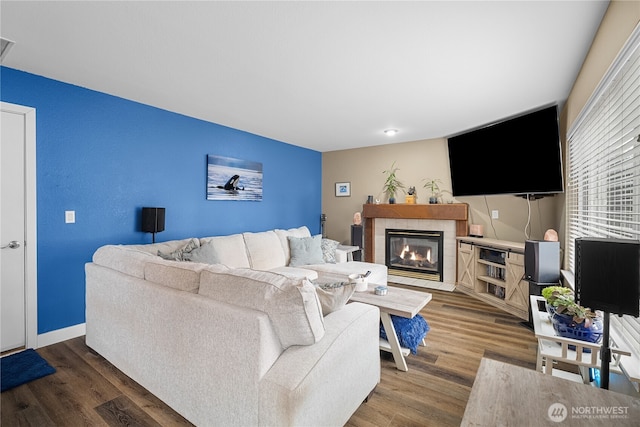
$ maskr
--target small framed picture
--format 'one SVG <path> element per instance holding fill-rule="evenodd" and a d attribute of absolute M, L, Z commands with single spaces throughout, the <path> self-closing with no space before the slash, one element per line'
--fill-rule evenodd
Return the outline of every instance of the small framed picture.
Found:
<path fill-rule="evenodd" d="M 338 197 L 349 197 L 351 194 L 350 182 L 339 182 L 335 184 L 335 196 Z"/>

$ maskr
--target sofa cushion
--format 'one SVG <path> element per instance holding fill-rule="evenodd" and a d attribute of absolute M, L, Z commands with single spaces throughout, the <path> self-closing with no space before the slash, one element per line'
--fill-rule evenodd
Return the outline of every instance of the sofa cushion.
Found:
<path fill-rule="evenodd" d="M 176 289 L 193 293 L 197 293 L 200 283 L 200 273 L 206 265 L 198 263 L 186 263 L 178 261 L 173 261 L 158 259 L 145 263 L 144 268 L 144 278 L 149 281 Z"/>
<path fill-rule="evenodd" d="M 322 253 L 321 245 L 322 235 L 316 235 L 311 237 L 302 237 L 302 238 L 290 236 L 288 237 L 290 246 L 291 255 L 289 265 L 293 267 L 314 264 L 320 264 L 325 262 Z"/>
<path fill-rule="evenodd" d="M 295 237 L 311 237 L 311 234 L 309 230 L 306 226 L 302 226 L 298 228 L 293 228 L 285 230 L 279 229 L 274 230 L 278 236 L 280 240 L 285 256 L 285 265 L 289 265 L 290 259 L 290 249 L 288 237 L 290 236 Z"/>
<path fill-rule="evenodd" d="M 171 252 L 165 252 L 159 249 L 156 254 L 165 260 L 185 261 L 191 251 L 192 251 L 200 246 L 200 241 L 194 238 L 189 240 L 186 244 L 176 249 Z"/>
<path fill-rule="evenodd" d="M 324 335 L 325 331 L 321 307 L 314 286 L 304 279 L 294 279 L 270 272 L 245 269 L 230 269 L 225 272 L 215 271 L 208 267 L 201 272 L 200 294 L 224 302 L 261 311 L 267 313 L 284 349 L 293 345 L 310 345 L 319 341 Z"/>
<path fill-rule="evenodd" d="M 232 235 L 201 238 L 200 241 L 201 246 L 208 244 L 213 245 L 213 251 L 215 255 L 217 263 L 233 268 L 249 268 L 250 265 L 245 246 L 244 239 L 242 234 L 234 234 Z"/>
<path fill-rule="evenodd" d="M 313 283 L 316 287 L 316 291 L 319 298 L 324 316 L 328 315 L 330 313 L 341 309 L 349 300 L 354 293 L 356 284 L 347 282 L 333 282 L 331 283 Z"/>
<path fill-rule="evenodd" d="M 92 258 L 94 263 L 141 279 L 144 279 L 144 266 L 146 262 L 157 258 L 156 256 L 144 251 L 120 245 L 106 245 L 97 249 Z"/>
<path fill-rule="evenodd" d="M 262 232 L 254 233 L 247 232 L 243 234 L 244 239 L 250 263 L 252 269 L 261 270 L 270 270 L 277 267 L 285 266 L 285 256 L 279 239 L 274 230 Z"/>
<path fill-rule="evenodd" d="M 283 266 L 268 270 L 274 273 L 280 274 L 292 278 L 299 278 L 297 279 L 305 278 L 311 281 L 318 279 L 318 274 L 316 271 L 304 268 L 287 266 Z"/>
<path fill-rule="evenodd" d="M 323 258 L 325 263 L 337 263 L 336 256 L 336 250 L 339 245 L 339 242 L 331 239 L 322 238 L 321 243 L 321 247 Z"/>

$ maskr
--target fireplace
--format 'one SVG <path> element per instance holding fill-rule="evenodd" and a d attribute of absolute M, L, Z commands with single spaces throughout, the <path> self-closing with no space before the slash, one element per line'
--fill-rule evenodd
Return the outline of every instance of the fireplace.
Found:
<path fill-rule="evenodd" d="M 443 281 L 443 231 L 436 231 L 393 229 L 385 229 L 385 262 L 388 268 L 389 275 L 395 275 L 434 281 Z"/>

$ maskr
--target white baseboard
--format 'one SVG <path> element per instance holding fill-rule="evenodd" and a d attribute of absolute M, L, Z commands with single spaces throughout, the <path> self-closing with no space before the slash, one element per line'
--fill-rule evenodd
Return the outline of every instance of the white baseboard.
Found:
<path fill-rule="evenodd" d="M 85 335 L 86 333 L 86 324 L 84 323 L 69 327 L 49 332 L 43 334 L 39 334 L 37 338 L 37 348 L 44 347 L 74 338 Z"/>

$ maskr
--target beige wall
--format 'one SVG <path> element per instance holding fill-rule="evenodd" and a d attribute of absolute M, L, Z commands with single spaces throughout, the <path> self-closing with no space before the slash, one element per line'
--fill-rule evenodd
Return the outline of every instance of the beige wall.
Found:
<path fill-rule="evenodd" d="M 418 203 L 427 203 L 429 194 L 422 186 L 425 178 L 437 178 L 443 181 L 445 189 L 451 190 L 446 139 L 436 139 L 323 153 L 323 211 L 327 216 L 326 232 L 328 237 L 348 244 L 350 240 L 350 227 L 355 212 L 360 212 L 368 194 L 383 200 L 382 187 L 385 178 L 382 171 L 389 168 L 394 160 L 399 168 L 398 177 L 406 186 L 415 185 L 418 191 Z M 558 229 L 563 239 L 565 216 L 564 194 L 531 202 L 531 222 L 527 228 L 529 213 L 526 200 L 512 196 L 461 197 L 456 200 L 470 205 L 470 222 L 484 225 L 486 237 L 521 242 L 525 240 L 525 226 L 531 239 L 542 239 L 545 230 L 551 228 Z M 568 128 L 575 119 L 617 54 L 640 20 L 640 1 L 612 1 L 607 11 L 590 50 L 561 115 L 561 134 L 565 135 Z M 351 182 L 351 197 L 334 197 L 335 182 Z M 499 220 L 490 221 L 491 210 L 499 210 Z M 450 193 L 445 198 L 451 199 Z"/>
<path fill-rule="evenodd" d="M 612 1 L 609 6 L 573 87 L 565 107 L 566 111 L 568 128 L 576 118 L 627 40 L 640 20 L 640 1 Z"/>
<path fill-rule="evenodd" d="M 594 40 L 568 98 L 561 116 L 561 135 L 566 136 L 570 127 L 576 119 L 631 34 L 640 21 L 640 1 L 612 1 L 609 6 Z M 565 201 L 563 196 L 557 206 L 557 214 L 561 235 L 561 241 L 564 248 L 566 228 Z M 566 148 L 566 138 L 563 138 L 563 143 Z"/>
<path fill-rule="evenodd" d="M 368 195 L 372 195 L 383 203 L 387 202 L 382 190 L 385 179 L 384 170 L 389 169 L 394 161 L 399 169 L 396 176 L 407 186 L 415 186 L 418 194 L 417 203 L 428 203 L 429 191 L 423 187 L 425 179 L 440 179 L 442 183 L 441 188 L 450 191 L 443 196 L 445 202 L 454 200 L 450 193 L 451 185 L 446 138 L 435 139 L 323 153 L 323 211 L 327 216 L 326 232 L 328 237 L 346 243 L 350 243 L 350 226 L 353 220 L 353 213 L 361 211 Z M 459 197 L 455 201 L 469 204 L 471 222 L 484 225 L 486 237 L 522 242 L 525 240 L 525 229 L 529 216 L 529 210 L 525 199 L 514 196 Z M 548 197 L 531 203 L 531 221 L 527 230 L 532 238 L 541 239 L 546 229 L 557 227 L 556 218 L 556 197 Z M 335 197 L 335 182 L 351 182 L 351 197 Z M 498 210 L 499 219 L 490 221 L 491 210 Z M 398 196 L 398 202 L 404 202 L 404 194 Z"/>

